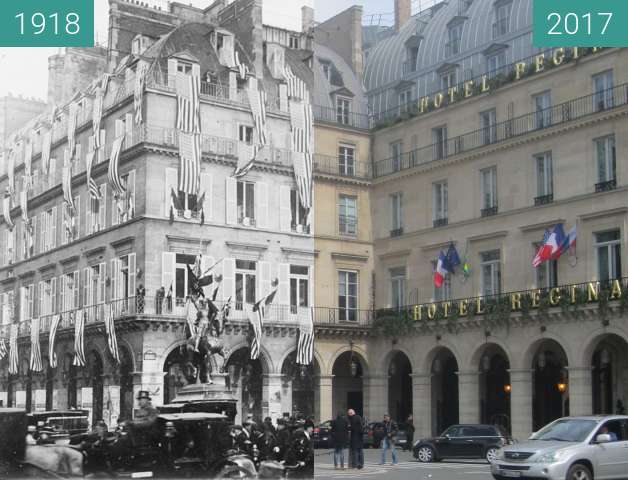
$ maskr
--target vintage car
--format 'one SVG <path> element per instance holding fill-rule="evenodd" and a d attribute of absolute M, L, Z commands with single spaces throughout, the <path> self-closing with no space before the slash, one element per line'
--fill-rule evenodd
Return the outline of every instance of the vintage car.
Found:
<path fill-rule="evenodd" d="M 36 427 L 38 435 L 42 443 L 51 443 L 62 444 L 69 443 L 70 436 L 86 433 L 89 429 L 89 412 L 86 410 L 75 410 L 70 410 L 35 412 L 27 414 L 28 424 Z"/>
<path fill-rule="evenodd" d="M 193 400 L 195 401 L 190 401 L 166 404 L 158 407 L 159 413 L 176 413 L 197 412 L 222 414 L 228 417 L 231 422 L 234 422 L 237 412 L 235 400 Z"/>

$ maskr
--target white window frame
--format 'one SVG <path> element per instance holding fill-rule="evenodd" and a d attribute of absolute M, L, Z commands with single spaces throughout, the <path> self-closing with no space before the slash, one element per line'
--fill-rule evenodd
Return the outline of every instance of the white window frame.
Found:
<path fill-rule="evenodd" d="M 592 80 L 593 80 L 594 102 L 595 111 L 605 110 L 614 106 L 614 97 L 613 93 L 614 81 L 614 74 L 613 70 L 607 70 L 594 75 L 593 75 Z"/>
<path fill-rule="evenodd" d="M 602 183 L 616 180 L 616 143 L 614 134 L 604 136 L 594 139 L 594 147 L 596 159 L 596 175 L 599 183 Z M 600 158 L 600 145 L 602 145 L 604 150 L 604 158 Z M 600 174 L 602 164 L 604 168 L 604 179 Z"/>
<path fill-rule="evenodd" d="M 290 201 L 291 223 L 291 227 L 292 231 L 296 231 L 298 233 L 304 233 L 305 227 L 307 227 L 308 221 L 308 217 L 306 209 L 302 205 L 300 199 L 298 190 L 294 189 L 290 189 Z"/>
<path fill-rule="evenodd" d="M 338 196 L 338 207 L 339 233 L 342 235 L 346 235 L 353 236 L 357 235 L 358 211 L 358 204 L 356 195 L 340 194 Z M 354 205 L 350 205 L 352 201 Z"/>
<path fill-rule="evenodd" d="M 409 88 L 398 93 L 398 100 L 399 112 L 400 114 L 409 111 L 413 96 L 412 88 Z"/>
<path fill-rule="evenodd" d="M 482 210 L 496 207 L 498 206 L 497 189 L 497 169 L 494 165 L 480 170 L 481 184 L 481 200 Z"/>
<path fill-rule="evenodd" d="M 432 128 L 433 157 L 434 160 L 438 160 L 446 158 L 448 154 L 448 131 L 446 125 L 442 125 L 437 127 Z"/>
<path fill-rule="evenodd" d="M 193 271 L 196 261 L 196 255 L 185 253 L 174 253 L 174 259 L 175 263 L 173 285 L 174 283 L 173 294 L 176 300 L 178 306 L 183 305 L 187 296 L 190 294 L 190 280 L 188 276 L 188 270 L 187 265 L 190 265 Z M 177 271 L 181 271 L 183 276 L 183 292 L 178 292 L 177 277 Z M 190 263 L 182 263 L 185 259 Z M 181 262 L 177 261 L 181 259 Z"/>
<path fill-rule="evenodd" d="M 483 144 L 485 145 L 494 143 L 497 139 L 497 126 L 496 109 L 492 109 L 480 112 L 480 120 L 482 132 Z"/>
<path fill-rule="evenodd" d="M 461 49 L 461 43 L 463 27 L 463 22 L 459 22 L 449 27 L 448 32 L 448 40 L 450 47 L 448 54 L 451 56 L 459 54 Z"/>
<path fill-rule="evenodd" d="M 403 192 L 396 192 L 390 195 L 391 203 L 391 230 L 399 230 L 403 228 Z"/>
<path fill-rule="evenodd" d="M 537 179 L 537 197 L 544 197 L 549 195 L 553 195 L 553 164 L 552 151 L 546 152 L 534 155 L 536 175 Z"/>
<path fill-rule="evenodd" d="M 486 296 L 497 295 L 501 293 L 501 252 L 498 248 L 480 253 L 480 266 L 481 288 L 481 295 Z M 497 258 L 494 258 L 496 253 Z"/>
<path fill-rule="evenodd" d="M 532 96 L 533 106 L 535 113 L 535 128 L 539 129 L 542 128 L 546 128 L 552 124 L 552 103 L 551 90 L 547 90 Z"/>
<path fill-rule="evenodd" d="M 396 267 L 389 270 L 391 286 L 391 304 L 392 308 L 398 309 L 405 306 L 405 297 L 406 271 L 406 267 Z"/>
<path fill-rule="evenodd" d="M 355 145 L 349 144 L 341 143 L 338 148 L 339 171 L 340 175 L 347 176 L 354 176 L 356 171 L 356 149 Z"/>
<path fill-rule="evenodd" d="M 252 146 L 254 139 L 254 127 L 251 125 L 242 123 L 238 125 L 238 135 L 239 141 L 247 144 Z"/>
<path fill-rule="evenodd" d="M 441 84 L 441 90 L 445 92 L 457 85 L 457 71 L 454 69 L 444 73 L 440 76 Z"/>
<path fill-rule="evenodd" d="M 448 219 L 448 183 L 446 179 L 432 184 L 432 206 L 433 204 L 432 213 L 433 213 L 432 217 L 433 221 L 446 220 Z"/>
<path fill-rule="evenodd" d="M 503 50 L 487 56 L 487 74 L 489 78 L 493 78 L 498 75 L 504 73 L 503 71 L 507 63 L 506 54 L 506 50 Z"/>
<path fill-rule="evenodd" d="M 445 275 L 443 283 L 441 287 L 437 287 L 434 283 L 433 286 L 433 295 L 432 302 L 439 302 L 446 301 L 452 298 L 452 292 L 451 275 Z M 437 261 L 435 260 L 431 262 L 433 271 L 436 271 Z"/>
<path fill-rule="evenodd" d="M 351 100 L 352 99 L 338 95 L 336 97 L 336 106 L 337 122 L 344 125 L 348 125 L 350 123 L 351 107 Z"/>
<path fill-rule="evenodd" d="M 359 271 L 355 270 L 350 270 L 340 269 L 338 272 L 338 319 L 341 321 L 349 321 L 354 322 L 358 320 L 359 294 Z M 351 286 L 354 286 L 355 290 L 355 295 L 351 295 Z M 344 299 L 344 306 L 341 304 L 343 303 L 342 299 Z M 352 308 L 352 301 L 355 306 Z"/>
<path fill-rule="evenodd" d="M 247 220 L 251 226 L 255 224 L 255 185 L 253 182 L 241 181 L 237 181 L 236 190 L 237 219 L 239 224 L 246 224 Z M 252 196 L 252 201 L 250 201 L 250 196 Z"/>
<path fill-rule="evenodd" d="M 258 262 L 249 260 L 236 259 L 235 264 L 235 306 L 236 310 L 242 310 L 244 304 L 254 304 L 258 299 L 256 298 L 257 292 L 257 266 Z M 250 290 L 246 287 L 252 287 L 252 296 Z M 239 290 L 238 288 L 238 283 L 242 284 Z M 253 268 L 250 268 L 252 264 Z"/>
<path fill-rule="evenodd" d="M 594 233 L 594 246 L 596 254 L 597 275 L 599 281 L 612 280 L 621 278 L 622 274 L 621 269 L 621 229 L 614 229 Z M 608 262 L 607 267 L 609 274 L 609 279 L 601 278 L 600 265 L 601 267 L 601 258 L 600 254 L 602 250 L 606 250 L 608 256 L 607 260 Z M 617 232 L 617 238 L 612 240 L 599 241 L 599 237 L 600 235 Z"/>
<path fill-rule="evenodd" d="M 306 308 L 310 306 L 310 278 L 309 280 L 310 267 L 303 265 L 293 265 L 291 264 L 289 269 L 290 303 L 291 313 L 296 314 L 299 308 Z M 306 269 L 306 273 L 295 271 L 298 269 Z"/>
<path fill-rule="evenodd" d="M 403 142 L 399 140 L 398 141 L 392 142 L 389 145 L 390 152 L 393 171 L 400 171 L 403 157 Z"/>

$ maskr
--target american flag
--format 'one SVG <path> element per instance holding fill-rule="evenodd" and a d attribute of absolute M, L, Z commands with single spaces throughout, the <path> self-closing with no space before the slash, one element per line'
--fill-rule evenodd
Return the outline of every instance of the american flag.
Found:
<path fill-rule="evenodd" d="M 62 185 L 64 200 L 66 204 L 71 210 L 75 211 L 74 199 L 72 193 L 72 164 L 69 157 L 69 151 L 67 148 L 65 151 L 65 157 L 62 176 Z"/>
<path fill-rule="evenodd" d="M 73 365 L 83 367 L 86 365 L 84 349 L 84 336 L 85 318 L 83 310 L 78 310 L 74 312 L 75 318 L 75 336 L 74 349 L 75 353 L 73 361 Z"/>
<path fill-rule="evenodd" d="M 29 138 L 25 140 L 24 172 L 25 189 L 30 189 L 32 182 L 32 167 L 33 145 L 33 138 Z"/>
<path fill-rule="evenodd" d="M 148 69 L 148 65 L 144 63 L 140 63 L 137 68 L 135 80 L 134 95 L 134 103 L 135 123 L 139 126 L 143 121 L 143 94 L 146 82 L 146 76 Z"/>
<path fill-rule="evenodd" d="M 307 86 L 304 81 L 303 81 L 294 74 L 289 66 L 284 67 L 284 77 L 286 81 L 288 89 L 288 97 L 304 100 L 307 93 Z"/>
<path fill-rule="evenodd" d="M 50 159 L 52 139 L 52 129 L 48 129 L 43 135 L 42 144 L 41 162 L 43 173 L 44 175 L 48 175 L 49 171 Z"/>
<path fill-rule="evenodd" d="M 34 372 L 41 372 L 43 369 L 39 337 L 40 325 L 40 318 L 33 318 L 31 321 L 31 343 L 30 366 L 30 370 Z"/>
<path fill-rule="evenodd" d="M 76 152 L 76 131 L 78 116 L 78 111 L 79 105 L 77 101 L 71 102 L 69 107 L 68 126 L 67 136 L 68 142 L 68 147 L 70 155 L 70 159 L 73 160 Z"/>
<path fill-rule="evenodd" d="M 176 79 L 176 86 L 178 110 L 177 111 L 177 128 L 180 132 L 193 133 L 201 133 L 200 118 L 200 75 L 188 75 L 178 71 Z"/>
<path fill-rule="evenodd" d="M 104 93 L 101 87 L 96 88 L 95 98 L 92 115 L 92 130 L 94 141 L 94 147 L 97 151 L 101 147 L 100 134 L 102 118 L 103 109 Z"/>
<path fill-rule="evenodd" d="M 8 194 L 12 196 L 15 191 L 15 176 L 14 178 L 15 170 L 15 145 L 9 150 L 8 154 L 7 163 L 7 171 L 8 181 L 7 188 Z"/>
<path fill-rule="evenodd" d="M 19 369 L 19 365 L 18 346 L 17 341 L 19 326 L 20 325 L 16 323 L 12 323 L 10 331 L 9 354 L 9 366 L 8 370 L 10 374 L 15 375 L 17 374 Z"/>
<path fill-rule="evenodd" d="M 0 360 L 4 359 L 7 356 L 8 352 L 6 341 L 4 338 L 0 338 Z"/>
<path fill-rule="evenodd" d="M 190 195 L 197 195 L 200 187 L 200 177 L 201 143 L 200 134 L 192 133 L 194 134 L 179 132 L 179 153 L 180 161 L 178 190 L 186 193 Z"/>
<path fill-rule="evenodd" d="M 93 161 L 95 156 L 95 152 L 96 151 L 92 150 L 87 153 L 86 158 L 86 175 L 90 197 L 96 200 L 101 200 L 102 196 L 98 186 L 93 178 L 91 174 Z"/>
<path fill-rule="evenodd" d="M 59 315 L 54 316 L 52 320 L 49 335 L 49 362 L 51 368 L 57 368 L 57 356 L 55 352 L 56 333 L 59 325 L 62 319 L 61 314 L 57 314 Z"/>
<path fill-rule="evenodd" d="M 262 337 L 264 320 L 267 312 L 267 307 L 272 303 L 277 292 L 277 288 L 270 292 L 270 293 L 254 304 L 249 315 L 249 321 L 253 330 L 253 335 L 251 340 L 250 357 L 253 360 L 258 359 L 261 351 L 261 341 Z"/>
<path fill-rule="evenodd" d="M 109 304 L 109 311 L 105 319 L 105 327 L 108 345 L 110 353 L 117 363 L 120 363 L 116 333 L 115 328 L 113 305 Z"/>
<path fill-rule="evenodd" d="M 10 212 L 11 208 L 11 196 L 9 195 L 5 195 L 3 199 L 3 214 L 5 222 L 6 223 L 9 230 L 12 231 L 15 225 L 13 221 L 12 220 Z"/>
<path fill-rule="evenodd" d="M 101 88 L 103 92 L 103 96 L 104 94 L 105 96 L 108 91 L 108 89 L 110 81 L 112 75 L 108 73 L 104 73 L 101 82 Z"/>
<path fill-rule="evenodd" d="M 28 204 L 27 192 L 24 188 L 24 190 L 20 191 L 20 205 L 22 216 L 22 218 L 25 224 L 29 222 L 27 203 Z"/>
<path fill-rule="evenodd" d="M 249 78 L 247 92 L 254 122 L 254 131 L 255 133 L 252 146 L 241 142 L 238 147 L 238 163 L 233 176 L 237 178 L 243 177 L 250 171 L 261 148 L 267 144 L 266 105 L 265 107 L 266 97 L 265 92 L 260 90 L 258 84 L 258 80 L 254 77 Z"/>
<path fill-rule="evenodd" d="M 537 267 L 546 260 L 543 257 L 544 248 L 548 241 L 551 234 L 550 230 L 546 229 L 544 233 L 543 241 L 539 246 L 535 255 L 532 262 L 533 267 Z"/>
<path fill-rule="evenodd" d="M 241 62 L 240 63 L 239 55 L 238 51 L 235 51 L 235 56 L 234 54 L 236 67 L 238 68 L 239 74 L 241 79 L 246 79 L 246 77 L 249 71 L 249 69 L 247 65 Z"/>
<path fill-rule="evenodd" d="M 255 145 L 250 145 L 243 142 L 239 142 L 238 149 L 238 162 L 236 166 L 236 169 L 233 174 L 233 177 L 238 178 L 244 177 L 250 170 L 253 166 L 259 150 L 259 146 Z"/>
<path fill-rule="evenodd" d="M 297 364 L 304 365 L 310 365 L 313 359 L 314 341 L 314 332 L 312 316 L 312 312 L 310 308 L 307 309 L 308 314 L 306 319 L 302 319 L 299 329 L 299 336 L 297 348 Z"/>
<path fill-rule="evenodd" d="M 119 165 L 119 157 L 125 137 L 125 133 L 124 133 L 114 140 L 108 168 L 108 179 L 114 194 L 117 198 L 121 198 L 125 193 L 125 188 L 119 175 L 118 167 Z"/>

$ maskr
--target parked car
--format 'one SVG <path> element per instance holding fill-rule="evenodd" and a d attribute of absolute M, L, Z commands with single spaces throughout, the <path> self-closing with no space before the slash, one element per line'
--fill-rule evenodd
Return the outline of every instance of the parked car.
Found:
<path fill-rule="evenodd" d="M 513 444 L 514 440 L 502 427 L 493 425 L 453 425 L 445 430 L 441 435 L 434 438 L 421 439 L 415 442 L 413 449 L 414 457 L 425 463 L 437 461 L 448 458 L 465 459 L 485 459 L 490 462 L 495 460 L 497 453 L 502 446 Z"/>
<path fill-rule="evenodd" d="M 331 434 L 331 430 L 332 420 L 327 420 L 329 421 L 324 422 L 317 426 L 313 430 L 312 436 L 313 448 L 333 448 L 333 443 Z"/>
<path fill-rule="evenodd" d="M 77 410 L 67 410 L 36 412 L 27 414 L 28 424 L 36 427 L 39 435 L 45 443 L 68 443 L 72 436 L 85 433 L 89 430 L 89 412 L 86 410 L 79 409 Z"/>
<path fill-rule="evenodd" d="M 565 417 L 552 422 L 531 436 L 528 441 L 504 447 L 497 452 L 496 457 L 491 466 L 491 473 L 496 480 L 515 478 L 542 478 L 550 480 L 599 480 L 625 478 L 628 474 L 628 416 L 604 416 Z"/>
<path fill-rule="evenodd" d="M 384 435 L 383 422 L 371 422 L 366 425 L 364 429 L 363 438 L 363 444 L 364 448 L 379 448 L 382 439 Z"/>

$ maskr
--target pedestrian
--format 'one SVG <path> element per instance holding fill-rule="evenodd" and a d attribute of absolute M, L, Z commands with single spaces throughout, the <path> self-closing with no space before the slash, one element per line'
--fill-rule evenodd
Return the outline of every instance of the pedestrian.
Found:
<path fill-rule="evenodd" d="M 345 469 L 344 463 L 345 457 L 344 452 L 347 447 L 349 430 L 349 424 L 342 412 L 338 412 L 336 419 L 332 420 L 331 425 L 331 435 L 334 448 L 334 465 L 335 469 Z"/>
<path fill-rule="evenodd" d="M 350 468 L 362 469 L 364 465 L 363 442 L 363 423 L 362 419 L 353 409 L 349 409 L 347 413 L 349 418 L 350 438 Z"/>
<path fill-rule="evenodd" d="M 396 422 L 394 422 L 388 414 L 384 414 L 383 429 L 384 435 L 382 439 L 381 446 L 382 450 L 381 455 L 381 460 L 380 465 L 384 465 L 386 462 L 386 456 L 387 450 L 391 449 L 392 461 L 393 465 L 397 464 L 397 455 L 395 445 L 395 438 L 397 434 L 398 428 Z"/>
<path fill-rule="evenodd" d="M 414 415 L 410 414 L 407 419 L 406 424 L 406 433 L 407 435 L 406 450 L 411 451 L 413 447 L 414 439 L 414 435 L 415 429 L 413 421 L 413 416 Z"/>
<path fill-rule="evenodd" d="M 162 285 L 157 291 L 155 299 L 155 306 L 156 314 L 161 315 L 162 313 L 163 308 L 163 304 L 165 297 L 165 289 Z"/>

